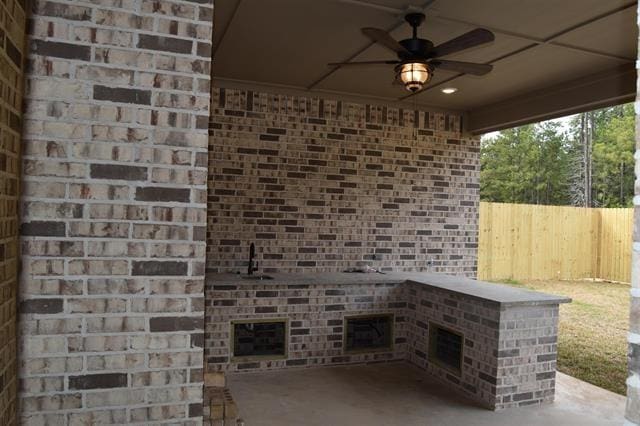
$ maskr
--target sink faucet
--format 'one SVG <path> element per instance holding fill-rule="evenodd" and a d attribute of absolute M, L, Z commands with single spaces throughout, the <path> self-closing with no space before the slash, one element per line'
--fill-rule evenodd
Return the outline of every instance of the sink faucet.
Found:
<path fill-rule="evenodd" d="M 255 247 L 254 243 L 250 244 L 249 254 L 248 275 L 253 275 L 253 271 L 254 272 L 258 270 L 258 263 L 256 262 L 254 268 Z"/>

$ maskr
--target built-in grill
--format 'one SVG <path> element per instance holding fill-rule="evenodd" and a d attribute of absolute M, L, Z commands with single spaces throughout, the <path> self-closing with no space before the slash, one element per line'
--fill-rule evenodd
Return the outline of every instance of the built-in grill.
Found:
<path fill-rule="evenodd" d="M 435 323 L 429 322 L 429 361 L 457 374 L 461 374 L 463 345 L 463 336 L 459 333 Z"/>
<path fill-rule="evenodd" d="M 233 321 L 231 324 L 232 331 L 233 353 L 233 358 L 262 357 L 281 357 L 286 356 L 287 350 L 287 321 L 284 319 L 274 319 L 272 320 L 265 320 Z"/>
<path fill-rule="evenodd" d="M 373 351 L 378 350 L 391 350 L 393 342 L 393 314 L 381 314 L 379 315 L 373 315 L 345 317 L 345 321 L 346 325 L 345 329 L 344 348 L 345 352 Z"/>

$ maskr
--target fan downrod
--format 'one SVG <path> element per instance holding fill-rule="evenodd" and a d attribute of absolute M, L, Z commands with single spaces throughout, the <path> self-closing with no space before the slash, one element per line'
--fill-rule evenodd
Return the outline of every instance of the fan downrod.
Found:
<path fill-rule="evenodd" d="M 417 38 L 417 28 L 424 22 L 425 18 L 425 14 L 421 13 L 410 13 L 405 16 L 405 19 L 413 29 L 413 38 Z"/>

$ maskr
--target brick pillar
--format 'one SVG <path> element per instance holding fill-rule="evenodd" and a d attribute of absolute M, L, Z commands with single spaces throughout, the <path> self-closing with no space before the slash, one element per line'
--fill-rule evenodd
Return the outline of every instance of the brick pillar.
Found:
<path fill-rule="evenodd" d="M 159 420 L 196 425 L 201 414 L 202 388 L 207 152 L 213 0 L 36 0 L 33 4 L 24 134 L 22 219 L 21 332 L 21 420 L 26 424 L 150 423 Z"/>
<path fill-rule="evenodd" d="M 631 304 L 629 344 L 629 376 L 627 380 L 627 387 L 626 426 L 640 426 L 640 96 L 637 95 L 635 106 L 636 116 L 636 176 L 634 204 L 635 206 L 633 244 L 632 277 Z M 640 58 L 636 65 L 640 71 Z M 637 85 L 640 87 L 640 72 Z M 640 15 L 640 6 L 638 16 Z"/>
<path fill-rule="evenodd" d="M 16 424 L 17 365 L 16 356 L 17 351 L 16 328 L 16 305 L 18 266 L 18 237 L 19 173 L 20 135 L 22 124 L 22 110 L 24 71 L 25 33 L 26 19 L 23 1 L 16 0 L 0 1 L 0 425 Z"/>

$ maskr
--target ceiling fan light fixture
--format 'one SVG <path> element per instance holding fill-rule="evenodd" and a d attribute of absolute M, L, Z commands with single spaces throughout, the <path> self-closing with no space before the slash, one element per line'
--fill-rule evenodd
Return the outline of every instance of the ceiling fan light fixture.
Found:
<path fill-rule="evenodd" d="M 434 70 L 441 69 L 462 75 L 467 74 L 482 76 L 490 72 L 493 66 L 488 63 L 475 63 L 443 59 L 441 57 L 450 55 L 467 49 L 494 41 L 495 37 L 491 31 L 481 28 L 477 28 L 438 45 L 429 40 L 420 38 L 418 34 L 418 28 L 426 18 L 423 13 L 407 13 L 405 19 L 412 28 L 412 37 L 398 41 L 391 36 L 389 32 L 378 28 L 368 27 L 361 28 L 361 33 L 375 43 L 395 53 L 397 59 L 372 60 L 353 62 L 336 62 L 327 64 L 335 69 L 344 66 L 394 65 L 395 77 L 393 84 L 401 83 L 409 92 L 416 93 L 422 90 L 432 77 Z"/>
<path fill-rule="evenodd" d="M 409 62 L 400 65 L 398 71 L 400 79 L 408 91 L 415 92 L 419 90 L 430 80 L 432 73 L 428 65 L 422 62 Z"/>

